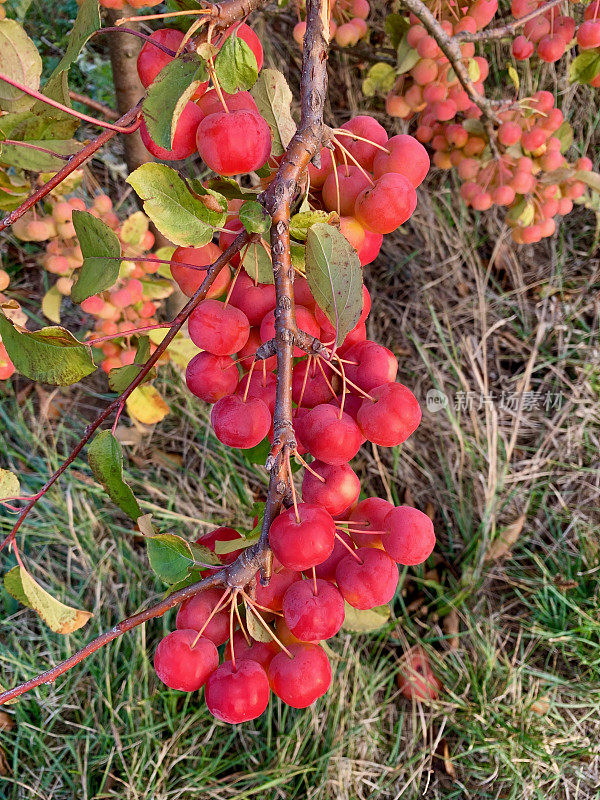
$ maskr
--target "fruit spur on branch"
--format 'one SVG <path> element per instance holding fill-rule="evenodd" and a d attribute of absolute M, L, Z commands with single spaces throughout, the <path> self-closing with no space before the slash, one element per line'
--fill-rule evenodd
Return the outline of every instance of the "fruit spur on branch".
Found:
<path fill-rule="evenodd" d="M 207 707 L 218 720 L 238 724 L 263 714 L 272 693 L 293 708 L 305 708 L 327 692 L 333 676 L 325 642 L 340 631 L 346 617 L 391 604 L 398 586 L 399 568 L 423 564 L 436 545 L 432 520 L 418 509 L 362 495 L 360 481 L 351 464 L 363 445 L 398 448 L 416 431 L 422 414 L 413 392 L 400 381 L 398 360 L 388 348 L 367 338 L 366 323 L 372 303 L 361 269 L 377 257 L 384 237 L 401 227 L 416 210 L 418 187 L 430 169 L 426 148 L 410 135 L 391 136 L 372 116 L 356 116 L 334 129 L 322 124 L 327 82 L 328 5 L 321 0 L 307 0 L 299 122 L 292 115 L 292 93 L 280 71 L 263 68 L 262 45 L 251 27 L 233 16 L 234 12 L 245 18 L 252 3 L 232 0 L 187 33 L 164 27 L 149 36 L 138 58 L 138 71 L 147 93 L 136 116 L 145 145 L 160 161 L 179 162 L 196 157 L 183 177 L 173 165 L 153 162 L 141 166 L 127 178 L 156 227 L 177 246 L 168 261 L 171 275 L 189 301 L 170 323 L 143 325 L 126 333 L 144 342 L 146 331 L 161 326 L 168 330 L 162 342 L 139 363 L 118 366 L 125 388 L 90 426 L 67 460 L 28 503 L 5 541 L 16 547 L 15 534 L 34 505 L 87 444 L 91 471 L 145 535 L 151 567 L 170 587 L 163 601 L 125 620 L 46 673 L 0 695 L 0 703 L 58 675 L 126 631 L 179 605 L 174 628 L 157 646 L 153 662 L 159 678 L 171 689 L 192 692 L 204 687 Z M 264 450 L 270 480 L 252 532 L 219 527 L 190 542 L 173 534 L 159 533 L 131 502 L 122 482 L 121 448 L 112 434 L 125 402 L 135 388 L 154 377 L 154 367 L 184 323 L 199 352 L 188 362 L 185 377 L 189 390 L 201 401 L 212 405 L 210 417 L 216 439 L 229 448 Z M 134 299 L 112 293 L 125 247 L 103 214 L 64 208 L 80 244 L 82 264 L 70 295 L 82 305 L 109 290 L 108 304 Z M 35 349 L 46 334 L 15 329 L 0 319 L 16 368 L 32 378 L 30 362 L 19 358 L 19 343 Z M 68 382 L 90 373 L 96 366 L 79 351 L 76 369 L 71 362 L 68 377 L 53 363 L 53 382 Z M 112 430 L 97 431 L 112 412 L 117 412 Z M 137 278 L 115 291 L 132 294 Z M 68 346 L 85 351 L 85 344 L 72 339 Z"/>

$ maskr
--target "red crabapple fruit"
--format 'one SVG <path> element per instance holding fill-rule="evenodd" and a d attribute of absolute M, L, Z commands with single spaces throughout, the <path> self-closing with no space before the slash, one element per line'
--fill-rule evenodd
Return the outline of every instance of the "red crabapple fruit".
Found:
<path fill-rule="evenodd" d="M 218 611 L 204 627 L 207 619 L 222 597 L 223 592 L 216 588 L 208 588 L 198 593 L 181 604 L 176 617 L 176 627 L 180 630 L 194 630 L 198 632 L 203 629 L 202 636 L 213 641 L 216 646 L 223 644 L 229 637 L 229 614 L 224 611 Z"/>
<path fill-rule="evenodd" d="M 374 185 L 366 189 L 357 197 L 355 207 L 355 215 L 360 222 L 370 230 L 382 234 L 390 233 L 395 230 L 409 218 L 416 208 L 417 198 L 414 187 L 406 177 L 398 173 L 385 173 L 375 181 Z"/>
<path fill-rule="evenodd" d="M 216 437 L 223 443 L 233 448 L 248 449 L 256 446 L 266 437 L 271 425 L 271 416 L 268 406 L 259 398 L 249 398 L 245 401 L 239 395 L 229 395 L 220 399 L 213 407 L 211 413 L 211 421 Z"/>
<path fill-rule="evenodd" d="M 305 502 L 297 505 L 298 519 L 294 507 L 285 511 L 275 518 L 269 531 L 269 539 L 273 552 L 280 562 L 290 570 L 302 571 L 321 563 L 330 556 L 333 549 L 335 537 L 335 526 L 331 515 L 318 505 Z"/>
<path fill-rule="evenodd" d="M 394 596 L 399 578 L 398 568 L 393 560 L 382 550 L 370 547 L 360 548 L 342 559 L 336 569 L 336 582 L 345 600 L 352 606 L 361 610 L 370 609 L 390 602 Z"/>
<path fill-rule="evenodd" d="M 373 400 L 365 399 L 358 412 L 357 418 L 358 424 L 366 438 L 372 442 L 382 446 L 391 447 L 401 444 L 416 430 L 421 420 L 421 412 L 418 402 L 410 390 L 401 384 L 395 383 L 387 383 L 373 389 L 369 393 Z"/>
<path fill-rule="evenodd" d="M 190 337 L 196 346 L 216 355 L 230 355 L 239 351 L 247 341 L 250 328 L 247 317 L 237 308 L 212 299 L 202 301 L 192 312 L 189 318 L 188 328 Z"/>
<path fill-rule="evenodd" d="M 225 356 L 218 356 L 205 351 L 198 354 L 191 359 L 186 368 L 186 383 L 189 390 L 197 397 L 206 402 L 213 404 L 225 396 L 233 393 L 237 387 L 239 375 L 232 358 Z"/>
<path fill-rule="evenodd" d="M 306 708 L 327 692 L 331 683 L 331 667 L 324 651 L 319 645 L 310 643 L 289 644 L 290 657 L 284 652 L 277 654 L 270 663 L 268 670 L 268 677 L 272 691 L 286 703 L 294 708 Z"/>
<path fill-rule="evenodd" d="M 223 111 L 204 117 L 197 129 L 197 142 L 198 152 L 208 167 L 223 176 L 231 176 L 255 171 L 264 165 L 271 153 L 271 133 L 268 125 L 259 113 L 249 110 L 240 110 L 227 113 Z"/>
<path fill-rule="evenodd" d="M 225 661 L 212 672 L 207 681 L 205 689 L 205 698 L 208 709 L 217 719 L 232 724 L 242 723 L 259 717 L 265 710 L 268 704 L 270 692 L 268 679 L 264 668 L 256 660 L 242 659 L 234 665 L 233 661 Z"/>
<path fill-rule="evenodd" d="M 173 689 L 190 692 L 200 689 L 205 683 L 211 673 L 217 668 L 219 660 L 218 654 L 215 644 L 207 638 L 201 637 L 194 643 L 198 635 L 197 630 L 174 630 L 161 640 L 156 650 L 154 660 L 154 667 L 158 676 L 163 683 Z"/>
<path fill-rule="evenodd" d="M 397 562 L 403 565 L 415 565 L 425 562 L 435 547 L 435 536 L 432 521 L 427 515 L 417 509 L 407 506 L 400 506 L 392 509 L 387 515 L 384 521 L 384 528 L 389 532 L 382 537 L 382 541 L 385 551 Z"/>
<path fill-rule="evenodd" d="M 339 514 L 353 504 L 357 499 L 360 493 L 360 482 L 357 475 L 347 463 L 336 467 L 319 461 L 312 461 L 311 468 L 322 480 L 306 469 L 302 484 L 302 496 L 305 501 L 323 506 L 329 514 L 335 515 Z"/>
<path fill-rule="evenodd" d="M 285 593 L 282 606 L 285 621 L 293 635 L 302 641 L 312 641 L 316 642 L 333 637 L 340 629 L 344 620 L 345 612 L 344 600 L 338 589 L 331 582 L 321 579 L 314 580 L 301 580 L 292 584 Z"/>

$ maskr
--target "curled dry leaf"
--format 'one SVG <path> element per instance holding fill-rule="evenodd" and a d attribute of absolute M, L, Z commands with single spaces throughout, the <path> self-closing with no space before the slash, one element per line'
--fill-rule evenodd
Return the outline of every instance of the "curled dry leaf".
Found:
<path fill-rule="evenodd" d="M 511 524 L 498 534 L 495 540 L 490 544 L 484 557 L 484 562 L 494 562 L 506 555 L 512 548 L 517 541 L 522 531 L 526 517 L 524 514 L 519 517 Z"/>

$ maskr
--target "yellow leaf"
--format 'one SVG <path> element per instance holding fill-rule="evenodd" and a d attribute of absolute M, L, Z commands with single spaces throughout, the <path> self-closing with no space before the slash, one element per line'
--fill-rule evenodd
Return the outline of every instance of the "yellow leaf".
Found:
<path fill-rule="evenodd" d="M 54 284 L 44 295 L 41 302 L 42 313 L 51 321 L 58 325 L 61 321 L 60 310 L 63 295 L 58 290 Z"/>
<path fill-rule="evenodd" d="M 169 407 L 158 391 L 152 385 L 143 385 L 136 388 L 127 400 L 126 403 L 127 410 L 130 415 L 142 423 L 149 425 L 159 423 L 169 412 Z"/>

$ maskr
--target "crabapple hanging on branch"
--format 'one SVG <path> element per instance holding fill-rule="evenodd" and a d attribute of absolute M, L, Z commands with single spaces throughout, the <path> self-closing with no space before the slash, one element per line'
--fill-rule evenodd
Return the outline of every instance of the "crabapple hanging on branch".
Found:
<path fill-rule="evenodd" d="M 129 179 L 151 219 L 178 245 L 170 257 L 171 276 L 190 299 L 170 324 L 164 338 L 143 364 L 132 364 L 134 376 L 111 404 L 86 429 L 83 438 L 37 496 L 29 500 L 5 543 L 11 544 L 28 513 L 76 457 L 114 410 L 118 419 L 127 397 L 146 380 L 186 321 L 191 339 L 202 351 L 188 361 L 185 380 L 192 393 L 212 406 L 210 418 L 216 439 L 226 446 L 244 449 L 266 446 L 269 483 L 261 516 L 250 533 L 220 527 L 191 542 L 169 534 L 147 533 L 149 561 L 173 592 L 158 604 L 124 621 L 47 674 L 2 695 L 4 699 L 58 675 L 118 635 L 180 604 L 175 627 L 156 647 L 154 666 L 162 683 L 178 691 L 196 691 L 204 686 L 207 709 L 219 720 L 237 725 L 265 712 L 271 692 L 293 708 L 305 708 L 327 692 L 333 675 L 322 641 L 339 633 L 349 606 L 358 612 L 390 603 L 397 591 L 400 564 L 424 563 L 434 548 L 433 526 L 422 513 L 370 497 L 357 505 L 361 483 L 349 463 L 366 443 L 393 448 L 405 442 L 418 427 L 422 412 L 412 391 L 397 381 L 398 363 L 392 351 L 365 337 L 371 297 L 362 284 L 361 267 L 376 259 L 384 237 L 407 221 L 416 208 L 416 190 L 429 166 L 426 150 L 412 137 L 393 137 L 374 119 L 363 114 L 328 132 L 323 129 L 327 53 L 322 0 L 307 0 L 299 127 L 284 107 L 273 121 L 260 90 L 248 96 L 263 63 L 260 43 L 245 23 L 206 33 L 214 47 L 191 49 L 180 63 L 210 77 L 201 92 L 191 72 L 187 102 L 174 103 L 160 120 L 148 112 L 172 71 L 182 39 L 176 32 L 155 35 L 170 52 L 145 44 L 137 66 L 148 89 L 142 130 L 150 148 L 171 161 L 199 156 L 217 176 L 201 182 L 164 165 L 144 164 Z M 108 202 L 100 200 L 91 215 L 63 200 L 52 211 L 52 224 L 79 235 L 80 252 L 48 254 L 65 258 L 69 269 L 77 269 L 81 306 L 110 326 L 102 340 L 132 332 L 116 321 L 132 303 L 147 313 L 141 277 L 152 270 L 136 263 L 163 263 L 145 255 L 154 243 L 142 235 L 138 257 Z M 138 522 L 142 513 L 124 496 L 120 448 L 108 429 L 91 441 L 88 459 L 96 477 L 111 488 L 117 474 L 119 491 L 110 495 Z M 83 364 L 81 378 L 95 369 L 88 346 L 65 331 L 64 336 Z M 338 13 L 360 19 L 368 13 L 368 2 L 338 0 Z M 12 347 L 28 334 L 1 320 Z M 263 81 L 274 81 L 284 97 L 289 91 L 282 74 L 273 71 Z M 173 552 L 182 555 L 182 573 L 173 573 Z M 261 175 L 238 182 L 230 178 L 257 170 Z M 135 265 L 124 277 L 111 263 Z M 295 486 L 292 461 L 305 471 Z M 31 348 L 52 329 L 26 339 Z M 168 552 L 169 572 L 160 558 L 163 546 Z M 31 377 L 29 363 L 17 358 L 26 376 Z M 321 151 L 322 167 L 308 166 Z M 50 264 L 62 278 L 62 261 Z M 67 383 L 65 369 L 53 378 Z M 252 191 L 260 179 L 265 191 Z M 113 378 L 113 364 L 102 363 Z"/>

